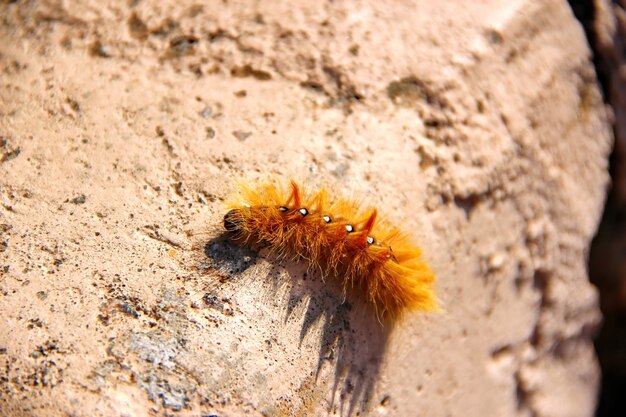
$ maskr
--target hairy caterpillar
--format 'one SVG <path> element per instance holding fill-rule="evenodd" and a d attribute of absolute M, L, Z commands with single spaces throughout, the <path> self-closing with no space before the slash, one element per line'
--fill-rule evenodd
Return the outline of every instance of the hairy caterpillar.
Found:
<path fill-rule="evenodd" d="M 273 182 L 254 184 L 241 184 L 239 190 L 223 220 L 226 231 L 235 240 L 245 244 L 267 244 L 279 257 L 304 258 L 314 267 L 319 268 L 324 276 L 333 276 L 341 279 L 344 291 L 354 291 L 360 293 L 381 319 L 397 319 L 406 310 L 430 311 L 437 309 L 433 286 L 435 275 L 421 257 L 421 250 L 412 244 L 398 229 L 378 220 L 377 209 L 361 210 L 356 203 L 342 198 L 331 200 L 326 190 L 321 189 L 315 193 L 306 192 L 292 180 L 287 190 Z"/>

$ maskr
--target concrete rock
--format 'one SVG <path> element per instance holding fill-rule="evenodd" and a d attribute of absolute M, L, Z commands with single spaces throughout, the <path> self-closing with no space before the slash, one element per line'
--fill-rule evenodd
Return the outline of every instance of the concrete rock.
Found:
<path fill-rule="evenodd" d="M 601 213 L 607 182 L 607 157 L 612 141 L 609 119 L 599 93 L 584 34 L 564 1 L 344 2 L 203 2 L 84 2 L 12 2 L 0 4 L 0 135 L 2 139 L 0 174 L 0 407 L 10 415 L 269 415 L 590 416 L 594 411 L 598 374 L 591 338 L 600 318 L 596 294 L 586 276 L 587 249 Z M 345 302 L 338 289 L 298 263 L 289 263 L 215 239 L 224 213 L 223 201 L 237 177 L 271 175 L 300 177 L 311 183 L 331 183 L 373 203 L 412 232 L 437 274 L 443 314 L 411 314 L 391 331 L 381 326 L 356 299 Z"/>

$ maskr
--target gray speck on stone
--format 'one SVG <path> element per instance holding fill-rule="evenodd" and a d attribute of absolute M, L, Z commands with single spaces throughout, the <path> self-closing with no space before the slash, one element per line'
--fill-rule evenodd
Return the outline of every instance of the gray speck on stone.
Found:
<path fill-rule="evenodd" d="M 83 194 L 80 195 L 70 200 L 70 202 L 77 205 L 82 204 L 84 204 L 86 201 L 86 196 Z"/>
<path fill-rule="evenodd" d="M 211 107 L 210 106 L 206 106 L 203 110 L 198 113 L 201 117 L 205 118 L 209 118 L 212 115 L 213 111 Z"/>

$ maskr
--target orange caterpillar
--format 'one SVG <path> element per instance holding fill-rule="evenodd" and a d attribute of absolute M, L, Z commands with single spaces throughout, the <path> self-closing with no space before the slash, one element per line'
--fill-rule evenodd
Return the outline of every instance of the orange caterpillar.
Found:
<path fill-rule="evenodd" d="M 377 220 L 377 212 L 374 208 L 364 213 L 355 203 L 344 199 L 329 200 L 327 192 L 323 188 L 316 193 L 307 193 L 292 180 L 288 191 L 284 191 L 281 186 L 271 182 L 252 185 L 242 184 L 236 202 L 230 204 L 231 210 L 224 216 L 224 227 L 232 238 L 245 244 L 268 244 L 279 256 L 306 259 L 313 266 L 321 269 L 324 276 L 334 276 L 342 280 L 344 291 L 353 289 L 361 293 L 381 319 L 396 319 L 406 310 L 428 311 L 437 309 L 433 288 L 434 274 L 422 259 L 420 249 L 410 243 L 406 237 L 397 229 Z"/>

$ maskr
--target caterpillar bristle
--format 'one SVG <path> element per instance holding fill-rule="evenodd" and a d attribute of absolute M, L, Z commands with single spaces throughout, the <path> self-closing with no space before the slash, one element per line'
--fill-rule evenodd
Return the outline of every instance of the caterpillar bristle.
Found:
<path fill-rule="evenodd" d="M 306 259 L 311 267 L 322 271 L 322 278 L 336 276 L 342 283 L 344 292 L 358 292 L 382 320 L 395 320 L 408 310 L 429 311 L 438 309 L 433 288 L 435 276 L 431 269 L 421 258 L 421 250 L 415 246 L 396 228 L 381 220 L 376 209 L 364 210 L 352 201 L 342 198 L 331 199 L 324 188 L 312 194 L 292 180 L 286 190 L 279 183 L 269 182 L 255 184 L 243 183 L 223 220 L 224 228 L 232 238 L 244 244 L 265 244 L 269 246 L 270 252 L 281 258 Z"/>

